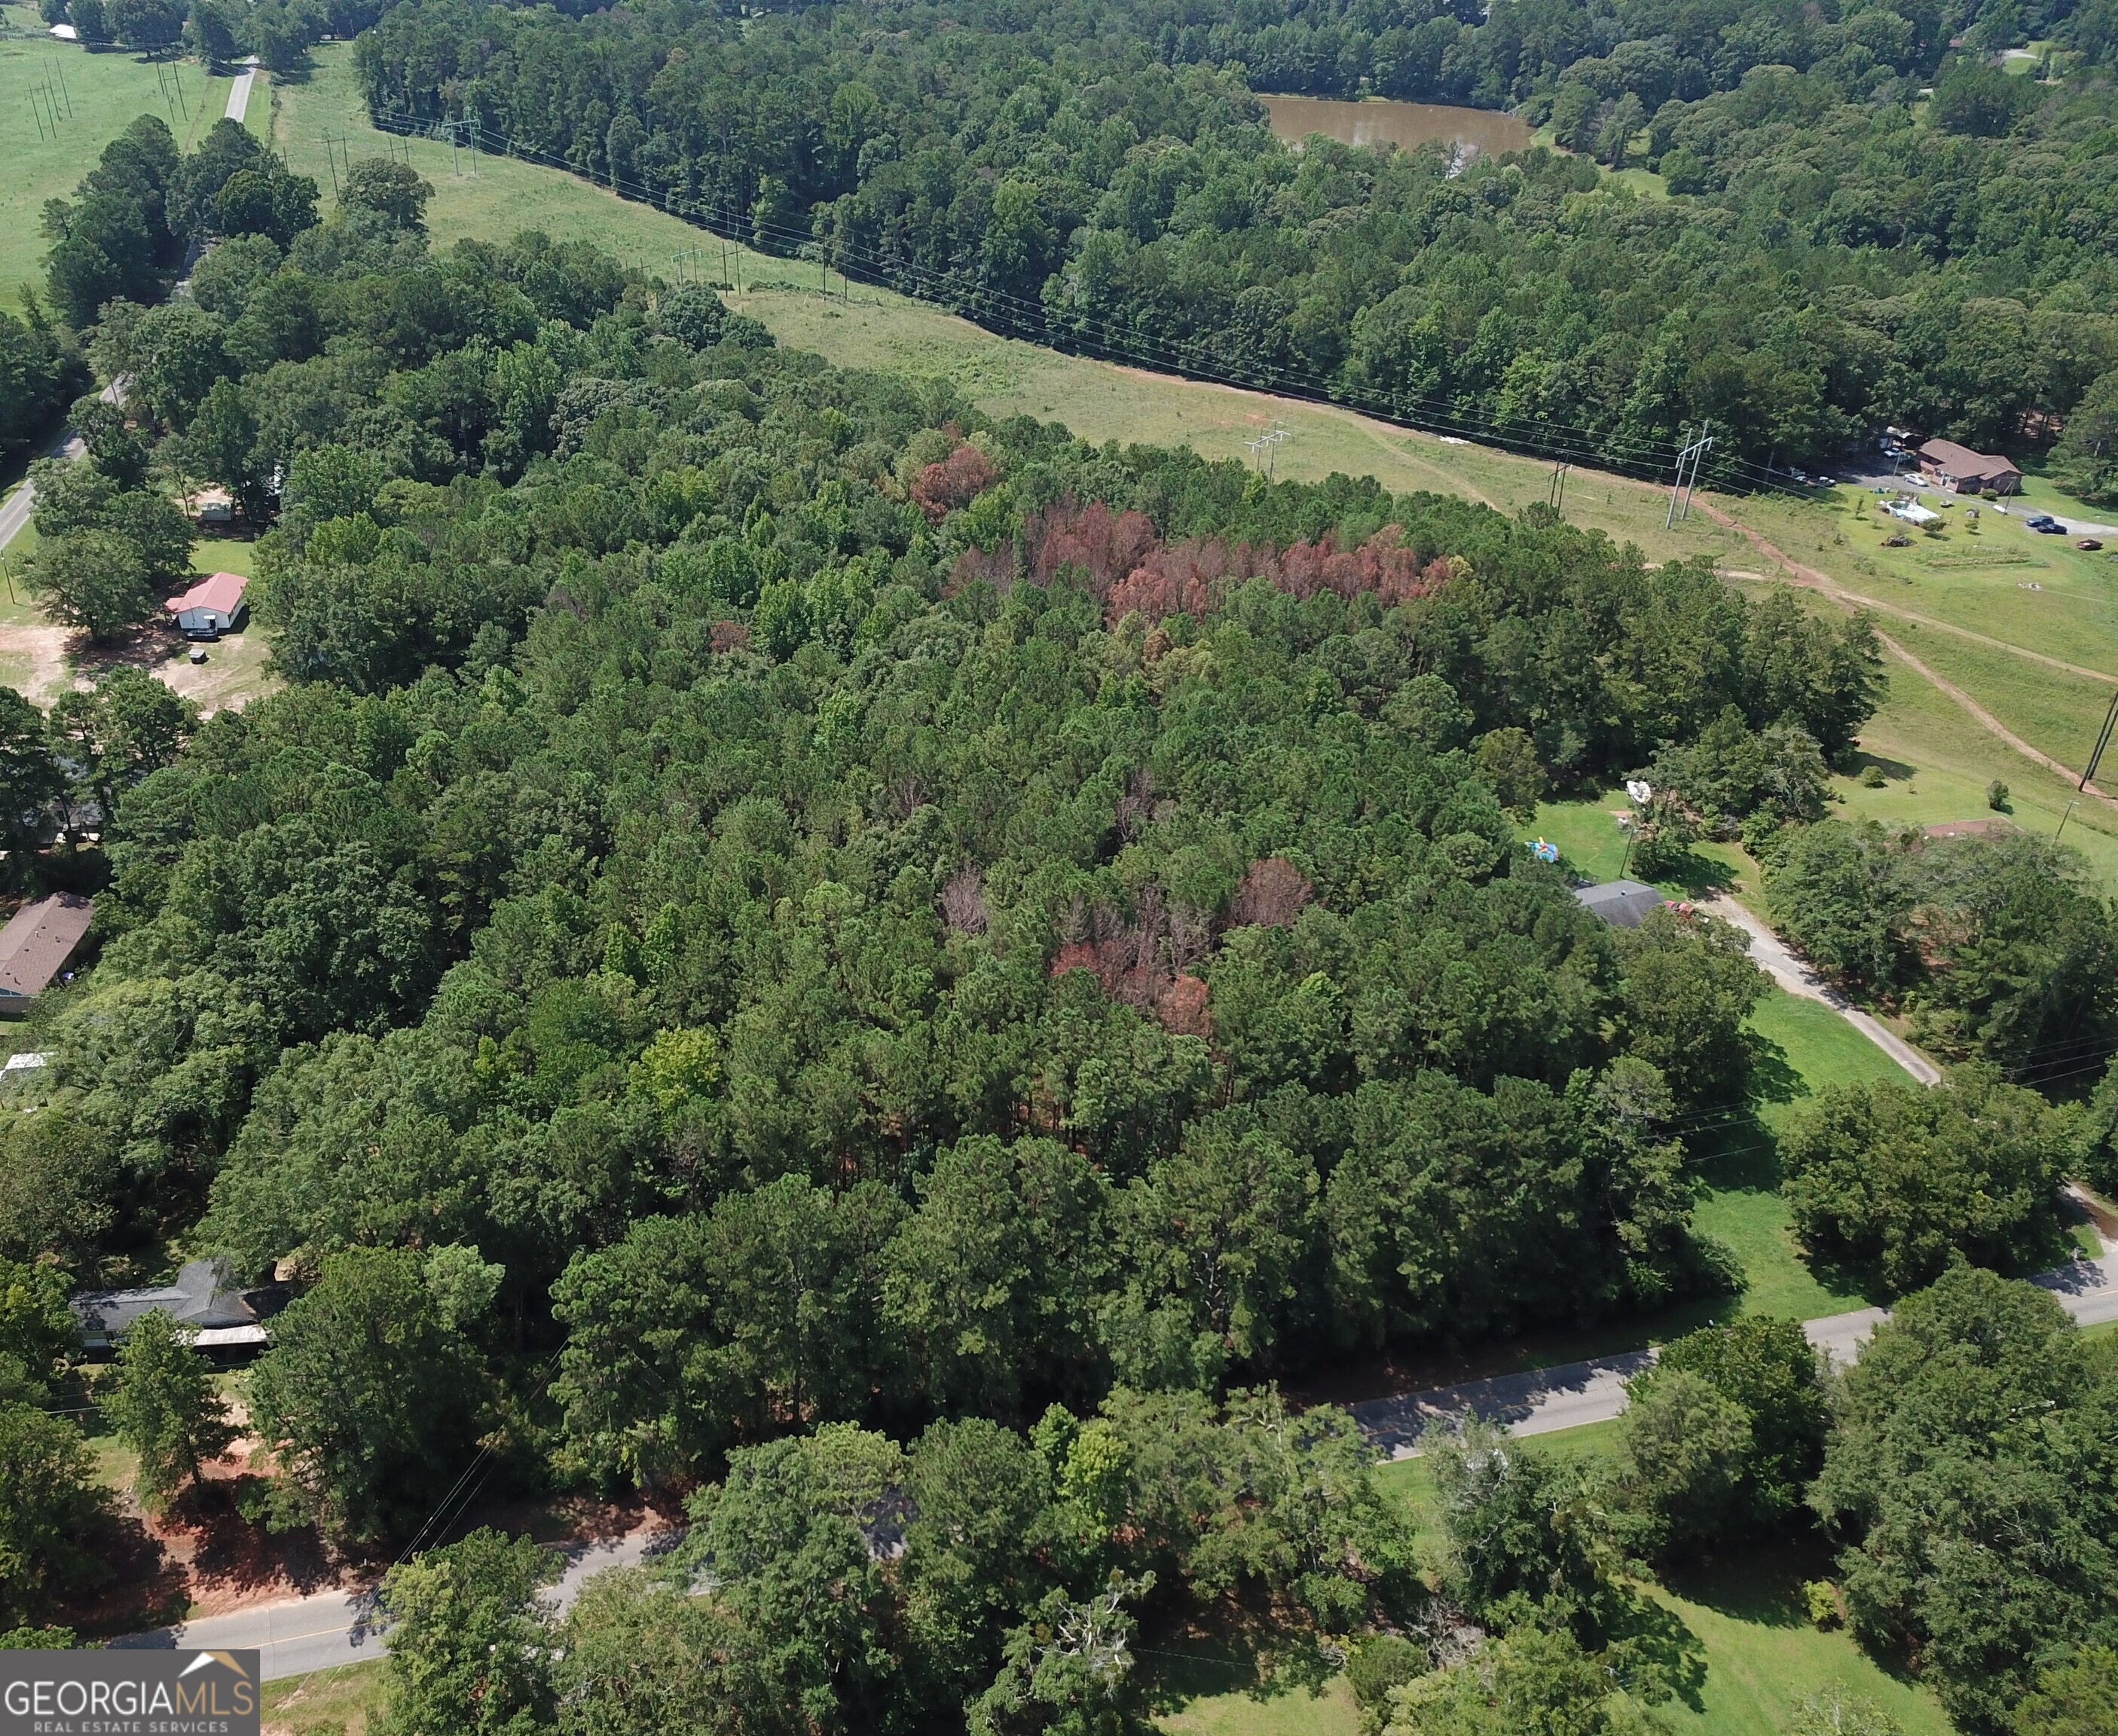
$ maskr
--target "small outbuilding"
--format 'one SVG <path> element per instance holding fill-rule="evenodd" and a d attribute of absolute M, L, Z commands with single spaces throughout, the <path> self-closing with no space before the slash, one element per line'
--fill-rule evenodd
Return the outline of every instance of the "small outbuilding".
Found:
<path fill-rule="evenodd" d="M 2004 457 L 1981 454 L 1953 442 L 1935 438 L 1920 446 L 1917 455 L 1940 487 L 1958 493 L 1990 491 L 1997 494 L 2019 493 L 2023 479 L 2021 471 Z"/>
<path fill-rule="evenodd" d="M 1576 887 L 1574 895 L 1582 905 L 1614 927 L 1638 928 L 1649 914 L 1667 901 L 1653 886 L 1631 879 L 1621 879 L 1612 882 Z"/>
<path fill-rule="evenodd" d="M 286 1293 L 277 1285 L 247 1289 L 238 1286 L 224 1259 L 199 1259 L 185 1263 L 170 1285 L 134 1289 L 84 1292 L 71 1299 L 70 1305 L 81 1326 L 84 1348 L 109 1349 L 146 1314 L 160 1311 L 178 1324 L 193 1329 L 201 1347 L 226 1349 L 261 1345 L 268 1340 L 261 1322 L 285 1303 Z"/>
<path fill-rule="evenodd" d="M 187 639 L 215 641 L 224 632 L 238 631 L 247 623 L 247 577 L 234 573 L 216 572 L 181 595 L 168 600 L 165 605 Z"/>
<path fill-rule="evenodd" d="M 60 893 L 21 908 L 0 930 L 0 1017 L 18 1017 L 58 974 L 88 932 L 93 913 L 93 900 L 72 893 Z"/>

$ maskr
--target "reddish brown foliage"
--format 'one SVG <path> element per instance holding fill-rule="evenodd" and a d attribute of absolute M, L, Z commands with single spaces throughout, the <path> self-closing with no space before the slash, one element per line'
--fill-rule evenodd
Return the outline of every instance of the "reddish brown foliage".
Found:
<path fill-rule="evenodd" d="M 1023 538 L 1029 577 L 1043 586 L 1066 566 L 1080 569 L 1112 624 L 1135 610 L 1153 623 L 1178 613 L 1201 616 L 1219 607 L 1232 585 L 1260 575 L 1297 599 L 1326 590 L 1346 599 L 1371 592 L 1388 607 L 1430 594 L 1458 571 L 1452 557 L 1423 562 L 1416 549 L 1401 545 L 1402 529 L 1388 525 L 1357 549 L 1339 550 L 1328 535 L 1318 542 L 1297 542 L 1282 550 L 1210 537 L 1164 545 L 1145 516 L 1135 511 L 1116 513 L 1101 502 L 1082 505 L 1069 498 L 1038 510 L 1025 523 Z M 968 549 L 959 556 L 949 590 L 982 579 L 1005 590 L 1017 573 L 1018 550 L 1011 539 L 992 550 Z M 929 466 L 913 486 L 913 496 L 937 520 L 941 515 L 927 501 L 942 484 L 928 480 L 945 466 Z M 948 461 L 952 465 L 973 448 L 964 447 Z"/>
<path fill-rule="evenodd" d="M 945 587 L 945 595 L 953 597 L 967 585 L 981 580 L 1005 594 L 1012 586 L 1015 571 L 1016 544 L 1010 538 L 991 551 L 973 546 L 960 552 Z"/>
<path fill-rule="evenodd" d="M 1112 586 L 1148 556 L 1158 544 L 1154 525 L 1137 510 L 1115 514 L 1100 501 L 1083 507 L 1069 499 L 1055 503 L 1032 515 L 1024 529 L 1027 544 L 1034 553 L 1031 570 L 1037 583 L 1047 584 L 1062 566 L 1073 565 L 1086 572 L 1093 593 L 1100 600 L 1108 598 Z"/>
<path fill-rule="evenodd" d="M 925 466 L 909 486 L 910 496 L 932 523 L 939 523 L 949 512 L 967 507 L 981 493 L 997 480 L 998 473 L 990 460 L 974 447 L 966 444 L 958 447 L 945 461 Z"/>
<path fill-rule="evenodd" d="M 712 651 L 722 653 L 749 648 L 752 641 L 751 630 L 746 623 L 730 619 L 713 622 L 710 629 L 710 646 Z"/>
<path fill-rule="evenodd" d="M 1231 926 L 1290 927 L 1312 897 L 1312 885 L 1289 861 L 1274 856 L 1253 863 L 1246 873 L 1229 908 Z"/>
<path fill-rule="evenodd" d="M 1207 984 L 1185 968 L 1206 949 L 1212 926 L 1203 913 L 1166 906 L 1158 888 L 1150 883 L 1138 894 L 1139 917 L 1129 923 L 1109 906 L 1075 907 L 1062 921 L 1062 930 L 1071 937 L 1058 950 L 1050 967 L 1052 977 L 1078 968 L 1091 972 L 1108 998 L 1151 1013 L 1174 1034 L 1206 1036 L 1210 1033 Z"/>
<path fill-rule="evenodd" d="M 1153 622 L 1178 613 L 1201 615 L 1218 606 L 1232 585 L 1251 576 L 1265 576 L 1279 589 L 1301 599 L 1325 590 L 1348 599 L 1363 592 L 1372 593 L 1389 606 L 1429 593 L 1450 576 L 1454 569 L 1446 558 L 1422 564 L 1417 551 L 1399 544 L 1400 531 L 1394 526 L 1384 529 L 1357 549 L 1337 551 L 1330 535 L 1316 543 L 1297 542 L 1279 553 L 1247 544 L 1231 546 L 1217 539 L 1195 539 L 1155 549 L 1111 590 L 1105 607 L 1112 623 L 1135 609 Z"/>
<path fill-rule="evenodd" d="M 1209 986 L 1200 978 L 1184 974 L 1177 976 L 1156 1003 L 1156 1012 L 1163 1026 L 1175 1035 L 1209 1038 L 1212 1031 L 1208 1004 Z"/>

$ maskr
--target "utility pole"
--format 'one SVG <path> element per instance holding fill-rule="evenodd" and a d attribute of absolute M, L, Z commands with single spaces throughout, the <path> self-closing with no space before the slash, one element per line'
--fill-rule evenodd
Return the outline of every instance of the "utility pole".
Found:
<path fill-rule="evenodd" d="M 2085 792 L 2094 777 L 2102 756 L 2111 739 L 2115 729 L 2118 729 L 2118 695 L 2115 693 L 2097 742 L 2078 785 L 2078 791 Z"/>
<path fill-rule="evenodd" d="M 1279 446 L 1292 437 L 1290 431 L 1277 424 L 1261 440 L 1267 450 L 1268 481 L 1271 482 L 1276 479 L 1276 453 Z"/>
<path fill-rule="evenodd" d="M 1558 512 L 1563 516 L 1563 501 L 1565 477 L 1570 466 L 1563 462 L 1556 465 L 1548 491 L 1548 503 Z"/>
<path fill-rule="evenodd" d="M 1690 480 L 1687 485 L 1683 507 L 1680 514 L 1680 520 L 1688 519 L 1689 510 L 1703 457 L 1712 449 L 1713 442 L 1710 433 L 1711 424 L 1709 420 L 1702 424 L 1702 439 L 1698 442 L 1693 461 Z"/>
<path fill-rule="evenodd" d="M 1710 434 L 1711 421 L 1702 424 L 1700 437 L 1685 447 L 1677 455 L 1669 508 L 1666 516 L 1666 529 L 1671 528 L 1681 518 L 1688 518 L 1692 487 L 1695 485 L 1699 463 L 1713 443 Z M 1682 492 L 1682 512 L 1679 512 L 1679 492 Z M 1690 466 L 1690 478 L 1687 482 L 1686 470 L 1687 461 Z"/>

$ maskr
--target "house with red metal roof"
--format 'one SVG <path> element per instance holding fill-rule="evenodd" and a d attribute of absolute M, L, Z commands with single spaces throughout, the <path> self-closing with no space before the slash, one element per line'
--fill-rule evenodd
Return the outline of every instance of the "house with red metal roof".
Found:
<path fill-rule="evenodd" d="M 217 641 L 224 632 L 238 631 L 247 621 L 247 608 L 245 595 L 248 581 L 244 576 L 224 572 L 213 574 L 183 595 L 168 600 L 164 605 L 175 617 L 178 626 L 188 639 Z"/>

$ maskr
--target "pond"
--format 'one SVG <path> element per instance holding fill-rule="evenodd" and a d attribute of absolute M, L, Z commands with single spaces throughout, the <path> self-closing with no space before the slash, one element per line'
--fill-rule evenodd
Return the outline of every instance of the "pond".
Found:
<path fill-rule="evenodd" d="M 1533 129 L 1518 116 L 1495 110 L 1381 100 L 1357 101 L 1285 95 L 1263 95 L 1274 133 L 1285 141 L 1294 142 L 1316 132 L 1354 146 L 1371 146 L 1391 142 L 1406 149 L 1434 140 L 1452 141 L 1468 151 L 1491 155 L 1528 149 Z"/>

